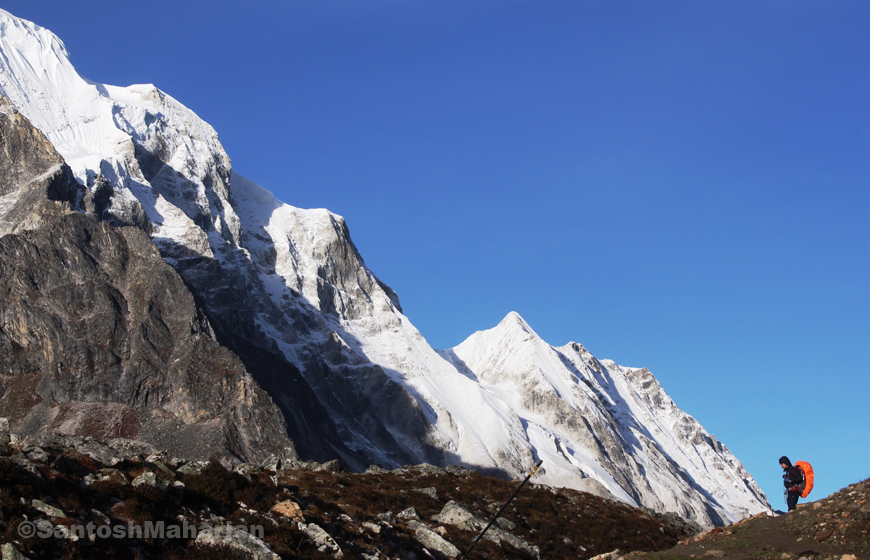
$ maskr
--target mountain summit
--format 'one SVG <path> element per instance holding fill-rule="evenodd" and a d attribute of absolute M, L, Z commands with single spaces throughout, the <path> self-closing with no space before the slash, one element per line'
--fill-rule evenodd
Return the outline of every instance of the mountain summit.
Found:
<path fill-rule="evenodd" d="M 339 458 L 348 468 L 362 470 L 373 462 L 389 468 L 411 463 L 462 464 L 506 477 L 522 477 L 540 457 L 545 459 L 542 481 L 552 485 L 588 490 L 633 504 L 676 513 L 710 527 L 769 509 L 765 497 L 737 459 L 690 416 L 678 409 L 649 371 L 598 360 L 577 343 L 556 348 L 545 343 L 517 313 L 511 313 L 493 330 L 476 333 L 454 349 L 437 352 L 404 315 L 396 294 L 369 270 L 352 242 L 344 219 L 326 210 L 304 210 L 284 204 L 264 188 L 235 173 L 213 129 L 182 104 L 153 86 L 116 87 L 89 82 L 76 73 L 60 40 L 46 30 L 0 10 L 0 91 L 55 147 L 81 190 L 69 206 L 109 227 L 132 226 L 148 236 L 160 255 L 181 277 L 202 315 L 202 329 L 241 360 L 240 365 L 279 408 L 294 450 L 301 458 L 322 461 Z M 16 431 L 43 430 L 26 407 L 10 415 Z M 16 218 L 2 209 L 13 207 L 20 192 L 0 192 L 0 224 Z M 14 330 L 14 317 L 3 316 L 0 333 Z M 111 401 L 111 391 L 88 393 L 89 399 Z M 7 231 L 27 229 L 19 223 Z"/>

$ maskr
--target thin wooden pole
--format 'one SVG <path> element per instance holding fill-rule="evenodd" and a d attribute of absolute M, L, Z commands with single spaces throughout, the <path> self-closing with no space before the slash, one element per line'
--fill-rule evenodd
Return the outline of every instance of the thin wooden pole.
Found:
<path fill-rule="evenodd" d="M 475 539 L 467 550 L 459 558 L 459 560 L 465 560 L 480 540 L 519 492 L 537 471 L 543 462 L 543 459 L 541 459 L 508 499 L 495 515 L 492 519 L 479 535 Z"/>

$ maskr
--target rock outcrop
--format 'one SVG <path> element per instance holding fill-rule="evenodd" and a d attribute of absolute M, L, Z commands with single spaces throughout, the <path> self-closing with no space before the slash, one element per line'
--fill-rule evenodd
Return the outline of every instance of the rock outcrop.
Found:
<path fill-rule="evenodd" d="M 273 454 L 296 456 L 281 414 L 268 395 L 255 383 L 238 357 L 218 343 L 207 320 L 180 276 L 164 261 L 147 235 L 136 227 L 118 228 L 73 210 L 87 192 L 73 178 L 67 166 L 39 131 L 7 105 L 0 115 L 0 168 L 5 205 L 0 210 L 0 223 L 14 224 L 0 240 L 0 393 L 0 413 L 11 420 L 12 428 L 22 435 L 60 433 L 88 436 L 136 438 L 173 452 L 176 456 L 203 459 L 217 451 L 256 461 Z"/>
<path fill-rule="evenodd" d="M 10 233 L 32 229 L 51 222 L 79 205 L 88 191 L 76 182 L 70 169 L 42 132 L 32 126 L 28 119 L 17 110 L 8 98 L 0 93 L 0 236 Z"/>

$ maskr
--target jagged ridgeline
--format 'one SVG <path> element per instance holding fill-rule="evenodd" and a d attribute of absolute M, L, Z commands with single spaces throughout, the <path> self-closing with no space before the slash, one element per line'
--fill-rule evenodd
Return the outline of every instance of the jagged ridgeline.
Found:
<path fill-rule="evenodd" d="M 3 297 L 0 319 L 0 411 L 23 436 L 53 432 L 139 439 L 191 459 L 216 451 L 239 460 L 256 461 L 272 454 L 322 462 L 337 459 L 350 470 L 362 471 L 372 464 L 392 468 L 407 464 L 462 465 L 505 478 L 522 477 L 538 459 L 545 459 L 539 482 L 594 493 L 713 526 L 770 509 L 767 500 L 739 460 L 671 400 L 649 370 L 623 367 L 598 359 L 577 343 L 553 348 L 514 312 L 492 330 L 476 333 L 456 348 L 436 352 L 405 316 L 396 295 L 365 266 L 341 217 L 327 211 L 291 207 L 234 171 L 215 131 L 179 102 L 150 84 L 118 87 L 91 82 L 77 75 L 61 40 L 47 30 L 0 10 L 0 91 L 3 95 L 0 212 Z"/>

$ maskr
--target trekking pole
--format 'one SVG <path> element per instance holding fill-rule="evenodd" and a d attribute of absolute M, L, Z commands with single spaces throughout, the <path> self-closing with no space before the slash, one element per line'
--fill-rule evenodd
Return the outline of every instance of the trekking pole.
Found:
<path fill-rule="evenodd" d="M 465 560 L 483 536 L 490 528 L 510 503 L 524 486 L 537 471 L 543 462 L 543 459 L 541 459 L 508 499 L 495 515 L 489 523 L 475 539 L 467 550 L 460 556 L 458 560 Z"/>

